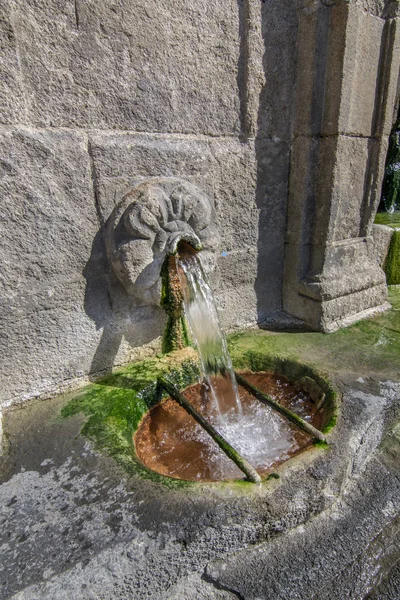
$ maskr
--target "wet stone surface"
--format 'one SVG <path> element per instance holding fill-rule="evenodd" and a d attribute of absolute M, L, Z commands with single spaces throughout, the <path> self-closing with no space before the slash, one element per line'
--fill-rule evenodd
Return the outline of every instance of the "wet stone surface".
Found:
<path fill-rule="evenodd" d="M 344 394 L 342 411 L 337 428 L 330 435 L 330 451 L 313 448 L 278 469 L 280 478 L 258 486 L 250 484 L 197 484 L 181 488 L 167 487 L 152 481 L 122 473 L 111 458 L 97 454 L 89 442 L 78 434 L 84 419 L 77 417 L 61 421 L 58 413 L 68 398 L 37 402 L 7 414 L 3 424 L 10 450 L 1 460 L 0 511 L 0 597 L 18 600 L 122 599 L 126 597 L 179 600 L 250 598 L 343 599 L 362 600 L 370 590 L 395 589 L 395 566 L 398 555 L 398 516 L 400 508 L 400 444 L 396 436 L 399 408 L 400 384 L 346 376 L 336 378 Z M 343 581 L 338 588 L 337 575 L 340 571 Z M 374 596 L 394 600 L 396 596 Z"/>

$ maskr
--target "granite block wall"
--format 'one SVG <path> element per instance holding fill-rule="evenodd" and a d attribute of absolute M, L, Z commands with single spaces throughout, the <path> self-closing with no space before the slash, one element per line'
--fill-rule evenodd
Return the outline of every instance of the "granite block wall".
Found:
<path fill-rule="evenodd" d="M 383 40 L 396 58 L 397 39 L 381 33 L 397 26 L 398 1 L 373 0 L 226 0 L 217 3 L 206 0 L 119 0 L 3 0 L 0 7 L 0 192 L 1 202 L 0 225 L 0 406 L 74 386 L 129 360 L 158 351 L 165 318 L 158 307 L 136 306 L 109 268 L 104 247 L 104 227 L 115 204 L 137 183 L 148 177 L 181 177 L 194 183 L 211 197 L 215 206 L 220 248 L 212 283 L 224 327 L 229 330 L 266 321 L 285 322 L 285 309 L 319 327 L 322 319 L 294 307 L 305 301 L 301 293 L 303 271 L 297 267 L 308 241 L 303 236 L 304 215 L 330 214 L 322 194 L 309 214 L 302 198 L 322 151 L 337 165 L 336 155 L 355 157 L 362 169 L 353 182 L 356 201 L 347 203 L 346 193 L 336 190 L 338 212 L 344 213 L 335 236 L 353 235 L 354 223 L 367 199 L 360 197 L 368 159 L 387 134 L 395 101 L 397 79 L 381 68 Z M 381 132 L 370 132 L 370 115 L 381 89 L 387 101 Z M 357 57 L 352 62 L 349 50 L 342 61 L 340 38 L 356 39 Z M 331 172 L 343 183 L 347 169 L 339 164 Z M 335 299 L 335 320 L 346 309 Z M 360 107 L 352 90 L 357 88 L 364 101 Z M 383 284 L 374 303 L 384 301 Z M 343 19 L 342 8 L 352 11 L 351 19 Z M 332 181 L 329 168 L 320 176 Z M 339 89 L 341 104 L 333 102 Z M 379 157 L 375 185 L 379 185 Z M 349 302 L 350 312 L 360 308 Z M 333 226 L 326 218 L 325 231 Z"/>
<path fill-rule="evenodd" d="M 5 404 L 83 383 L 87 378 L 143 354 L 157 352 L 165 318 L 160 308 L 135 306 L 111 271 L 105 257 L 103 227 L 114 206 L 135 183 L 152 176 L 179 176 L 195 183 L 213 198 L 216 208 L 221 250 L 212 282 L 224 326 L 229 329 L 259 322 L 281 312 L 284 245 L 297 17 L 295 4 L 287 0 L 271 0 L 267 6 L 256 0 L 228 0 L 219 4 L 204 0 L 142 2 L 138 0 L 65 1 L 5 0 L 0 7 L 2 57 L 0 87 L 1 258 L 0 403 Z"/>

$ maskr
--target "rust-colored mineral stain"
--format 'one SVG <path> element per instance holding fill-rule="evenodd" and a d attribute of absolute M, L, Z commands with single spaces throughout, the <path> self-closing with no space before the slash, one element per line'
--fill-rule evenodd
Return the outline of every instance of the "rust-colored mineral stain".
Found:
<path fill-rule="evenodd" d="M 146 415 L 134 437 L 137 456 L 146 467 L 160 474 L 178 479 L 196 481 L 213 481 L 239 479 L 244 475 L 223 453 L 211 438 L 191 416 L 171 398 L 167 398 L 154 408 Z M 318 410 L 308 394 L 296 388 L 282 376 L 270 373 L 248 373 L 244 374 L 248 381 L 294 412 L 306 419 L 317 428 L 321 428 L 324 420 L 323 412 Z M 282 454 L 253 465 L 262 476 L 266 476 L 274 468 L 295 454 L 310 446 L 312 442 L 311 438 L 275 412 L 271 417 L 280 421 L 279 426 L 284 428 L 290 443 Z M 185 390 L 184 395 L 193 406 L 216 426 L 205 388 L 199 383 Z M 260 407 L 260 403 L 243 388 L 239 387 L 243 410 L 243 419 L 254 410 L 272 410 L 266 407 Z M 230 443 L 235 447 L 235 439 L 229 439 Z"/>

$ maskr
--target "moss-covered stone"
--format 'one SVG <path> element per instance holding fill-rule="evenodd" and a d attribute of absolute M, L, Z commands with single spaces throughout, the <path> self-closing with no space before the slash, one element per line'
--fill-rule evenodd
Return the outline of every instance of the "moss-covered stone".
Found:
<path fill-rule="evenodd" d="M 388 285 L 400 285 L 400 229 L 396 229 L 393 233 L 387 257 L 385 263 L 385 270 L 387 278 Z"/>
<path fill-rule="evenodd" d="M 132 437 L 144 415 L 157 400 L 156 393 L 156 383 L 159 376 L 165 374 L 181 389 L 197 381 L 199 373 L 196 354 L 193 349 L 188 348 L 183 351 L 173 353 L 160 359 L 150 359 L 127 366 L 87 387 L 75 396 L 62 411 L 62 416 L 67 417 L 80 413 L 88 417 L 81 433 L 92 439 L 97 447 L 113 457 L 128 472 L 139 472 L 144 476 L 171 485 L 181 485 L 187 483 L 162 477 L 146 469 L 136 458 Z"/>
<path fill-rule="evenodd" d="M 228 345 L 235 368 L 245 368 L 250 365 L 255 370 L 268 370 L 274 366 L 278 358 L 292 359 L 292 364 L 306 362 L 325 372 L 328 364 L 331 372 L 354 373 L 369 376 L 372 372 L 395 378 L 400 377 L 400 286 L 392 286 L 389 290 L 389 300 L 394 308 L 373 318 L 359 322 L 349 327 L 328 335 L 314 332 L 276 333 L 260 330 L 234 334 L 228 337 Z"/>
<path fill-rule="evenodd" d="M 162 342 L 162 352 L 167 353 L 181 349 L 189 345 L 189 335 L 184 313 L 183 302 L 183 296 L 176 265 L 176 255 L 169 255 L 163 265 L 161 272 L 162 283 L 161 304 L 168 316 Z"/>
<path fill-rule="evenodd" d="M 388 295 L 394 309 L 381 315 L 329 335 L 318 333 L 274 333 L 258 330 L 230 335 L 229 346 L 235 369 L 250 369 L 254 371 L 273 371 L 282 373 L 293 383 L 311 380 L 316 391 L 324 395 L 324 404 L 328 417 L 323 432 L 327 433 L 336 424 L 338 394 L 325 372 L 328 364 L 330 372 L 352 372 L 360 375 L 378 373 L 380 377 L 397 378 L 400 374 L 400 286 L 391 286 Z M 139 472 L 145 476 L 172 486 L 190 484 L 158 475 L 147 470 L 136 458 L 132 440 L 132 435 L 149 409 L 158 399 L 156 393 L 156 381 L 159 376 L 167 376 L 180 390 L 195 382 L 199 374 L 197 353 L 189 347 L 182 350 L 127 366 L 89 386 L 76 395 L 62 411 L 64 418 L 81 412 L 88 417 L 82 432 L 96 442 L 96 446 L 114 457 L 125 470 Z"/>
<path fill-rule="evenodd" d="M 386 212 L 384 213 L 378 213 L 375 218 L 375 223 L 388 226 L 394 229 L 384 267 L 389 285 L 400 285 L 400 211 L 396 211 L 391 213 Z"/>
<path fill-rule="evenodd" d="M 322 433 L 326 433 L 332 429 L 333 425 L 336 421 L 338 412 L 338 403 L 339 395 L 336 389 L 329 380 L 328 376 L 318 371 L 310 365 L 305 364 L 300 361 L 275 355 L 269 355 L 258 350 L 247 350 L 241 357 L 239 361 L 237 355 L 234 358 L 234 365 L 240 364 L 240 368 L 248 368 L 254 371 L 266 371 L 273 372 L 284 375 L 289 381 L 295 385 L 304 379 L 312 379 L 321 392 L 324 396 L 324 409 L 327 419 L 325 425 L 322 429 Z M 302 419 L 293 414 L 294 419 L 299 419 L 299 425 L 301 426 Z"/>
<path fill-rule="evenodd" d="M 308 376 L 305 376 L 295 382 L 297 387 L 301 388 L 309 394 L 314 403 L 318 406 L 322 406 L 325 398 L 325 395 L 323 391 L 316 381 L 312 378 Z"/>
<path fill-rule="evenodd" d="M 329 444 L 325 441 L 319 440 L 315 440 L 313 444 L 315 448 L 316 447 L 322 449 L 329 449 Z"/>
<path fill-rule="evenodd" d="M 92 384 L 76 395 L 62 411 L 62 416 L 67 417 L 80 413 L 88 416 L 81 433 L 92 439 L 97 447 L 113 457 L 128 472 L 138 472 L 143 476 L 171 486 L 192 484 L 161 476 L 149 470 L 137 459 L 133 442 L 133 435 L 144 416 L 152 406 L 167 394 L 161 393 L 157 383 L 158 378 L 162 377 L 175 385 L 178 389 L 183 389 L 198 380 L 199 374 L 196 352 L 191 347 L 160 358 L 150 359 L 130 365 L 111 374 Z M 326 395 L 325 404 L 329 419 L 336 417 L 337 407 L 337 392 L 325 376 L 315 371 L 312 367 L 276 356 L 266 356 L 253 351 L 245 353 L 240 364 L 255 371 L 274 371 L 282 373 L 292 382 L 302 377 L 310 377 Z"/>

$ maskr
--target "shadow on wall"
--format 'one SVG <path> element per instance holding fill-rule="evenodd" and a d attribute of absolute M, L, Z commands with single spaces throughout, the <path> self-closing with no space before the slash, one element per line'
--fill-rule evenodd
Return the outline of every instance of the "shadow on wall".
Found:
<path fill-rule="evenodd" d="M 238 0 L 240 50 L 237 78 L 240 102 L 241 142 L 246 143 L 254 142 L 257 167 L 256 190 L 256 204 L 259 211 L 257 257 L 257 274 L 254 287 L 257 299 L 257 316 L 259 324 L 274 312 L 282 310 L 283 264 L 284 259 L 289 173 L 289 162 L 292 128 L 292 112 L 294 87 L 297 16 L 295 3 L 291 0 L 273 0 L 257 3 L 252 0 Z M 262 76 L 265 82 L 260 82 Z"/>
<path fill-rule="evenodd" d="M 297 26 L 297 15 L 296 4 L 291 0 L 275 0 L 261 3 L 261 33 L 264 53 L 262 59 L 262 65 L 265 81 L 259 95 L 255 144 L 257 168 L 256 204 L 259 210 L 258 245 L 258 267 L 255 285 L 259 323 L 271 312 L 270 301 L 270 289 L 274 289 L 275 308 L 282 310 L 282 299 L 287 208 L 289 188 L 289 164 L 292 130 L 292 118 L 294 98 L 295 61 Z"/>
<path fill-rule="evenodd" d="M 105 248 L 103 230 L 103 226 L 95 236 L 92 246 L 91 254 L 83 272 L 86 282 L 84 306 L 86 314 L 95 323 L 97 331 L 102 329 L 101 339 L 92 360 L 89 376 L 110 372 L 117 364 L 134 358 L 134 349 L 148 344 L 161 335 L 165 322 L 165 315 L 161 308 L 150 306 L 139 307 L 135 305 L 113 273 L 109 265 Z"/>

